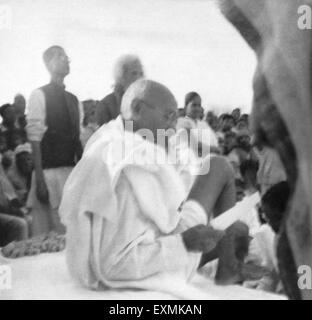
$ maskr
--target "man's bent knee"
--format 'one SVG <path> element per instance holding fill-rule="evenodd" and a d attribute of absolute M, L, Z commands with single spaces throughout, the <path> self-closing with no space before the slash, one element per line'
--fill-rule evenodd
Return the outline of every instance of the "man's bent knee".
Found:
<path fill-rule="evenodd" d="M 218 172 L 218 175 L 224 175 L 226 179 L 230 179 L 232 178 L 234 179 L 235 174 L 233 169 L 230 163 L 224 156 L 215 155 L 211 155 L 207 157 L 206 157 L 203 161 L 202 167 L 199 175 L 204 175 L 209 173 L 210 172 Z"/>

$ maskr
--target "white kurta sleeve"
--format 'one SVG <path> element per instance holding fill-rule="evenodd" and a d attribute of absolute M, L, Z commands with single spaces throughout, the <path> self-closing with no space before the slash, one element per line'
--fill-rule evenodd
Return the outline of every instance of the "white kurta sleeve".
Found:
<path fill-rule="evenodd" d="M 78 102 L 79 118 L 80 132 L 81 132 L 83 127 L 84 113 L 83 105 L 81 101 Z"/>
<path fill-rule="evenodd" d="M 44 93 L 39 89 L 35 89 L 37 90 L 33 91 L 28 101 L 26 114 L 27 120 L 27 124 L 26 128 L 28 139 L 31 141 L 36 141 L 40 142 L 42 139 L 44 134 L 47 129 L 46 122 L 46 110 Z"/>
<path fill-rule="evenodd" d="M 188 200 L 183 204 L 182 209 L 180 213 L 181 217 L 179 224 L 175 232 L 176 233 L 181 233 L 197 225 L 207 225 L 208 223 L 208 218 L 207 214 L 204 209 L 200 203 L 194 200 Z"/>

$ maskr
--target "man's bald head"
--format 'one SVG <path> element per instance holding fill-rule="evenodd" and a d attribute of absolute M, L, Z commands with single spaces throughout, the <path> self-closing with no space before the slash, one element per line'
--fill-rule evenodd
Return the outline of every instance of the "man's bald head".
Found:
<path fill-rule="evenodd" d="M 176 101 L 173 95 L 169 89 L 163 85 L 157 82 L 151 80 L 145 79 L 140 79 L 133 83 L 128 89 L 125 93 L 122 100 L 121 109 L 121 113 L 124 119 L 129 120 L 131 119 L 131 115 L 135 108 L 135 104 L 139 101 L 144 102 L 151 107 L 160 109 L 169 102 L 173 105 L 177 105 Z"/>
<path fill-rule="evenodd" d="M 169 89 L 160 83 L 151 80 L 141 79 L 133 83 L 126 92 L 123 97 L 121 107 L 121 113 L 124 120 L 133 120 L 135 130 L 142 129 L 151 129 L 154 133 L 158 129 L 168 129 L 174 127 L 177 113 L 177 103 L 173 95 Z"/>

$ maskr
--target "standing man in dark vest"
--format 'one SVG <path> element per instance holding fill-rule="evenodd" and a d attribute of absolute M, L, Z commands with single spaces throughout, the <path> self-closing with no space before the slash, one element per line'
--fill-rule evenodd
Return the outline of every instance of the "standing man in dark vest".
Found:
<path fill-rule="evenodd" d="M 96 112 L 96 116 L 97 124 L 100 126 L 111 121 L 119 116 L 120 112 L 120 107 L 122 98 L 124 93 L 131 84 L 140 78 L 144 76 L 143 66 L 138 56 L 134 55 L 127 54 L 120 57 L 117 61 L 114 68 L 114 91 L 101 100 L 97 105 Z"/>
<path fill-rule="evenodd" d="M 70 72 L 69 63 L 69 59 L 62 47 L 56 46 L 52 46 L 45 51 L 43 55 L 44 62 L 51 76 L 50 83 L 34 91 L 30 97 L 27 108 L 27 132 L 28 138 L 32 145 L 32 149 L 34 160 L 34 171 L 31 188 L 28 200 L 28 205 L 32 208 L 33 220 L 33 235 L 53 230 L 61 233 L 65 232 L 65 228 L 61 225 L 58 214 L 58 208 L 61 200 L 63 188 L 66 180 L 72 169 L 80 158 L 82 154 L 82 148 L 80 140 L 80 127 L 83 119 L 82 110 L 82 106 L 79 102 L 76 96 L 65 90 L 64 79 Z"/>

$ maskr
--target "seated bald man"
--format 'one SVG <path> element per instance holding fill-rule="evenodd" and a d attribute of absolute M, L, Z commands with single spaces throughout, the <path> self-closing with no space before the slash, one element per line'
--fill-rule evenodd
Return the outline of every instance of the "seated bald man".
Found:
<path fill-rule="evenodd" d="M 81 160 L 71 174 L 65 186 L 60 211 L 61 219 L 67 229 L 67 263 L 72 276 L 85 286 L 93 289 L 134 287 L 141 288 L 155 288 L 163 276 L 170 275 L 189 280 L 201 264 L 205 263 L 205 255 L 214 252 L 220 240 L 224 240 L 224 232 L 214 230 L 207 225 L 209 212 L 218 198 L 205 195 L 206 186 L 204 182 L 208 175 L 202 174 L 188 197 L 182 181 L 174 167 L 168 160 L 166 137 L 164 133 L 175 126 L 177 103 L 171 92 L 164 86 L 154 81 L 141 79 L 130 86 L 123 97 L 120 116 L 100 128 L 88 142 Z M 237 229 L 240 236 L 249 234 L 244 225 L 240 224 Z M 231 227 L 229 234 L 232 238 L 236 234 Z"/>

